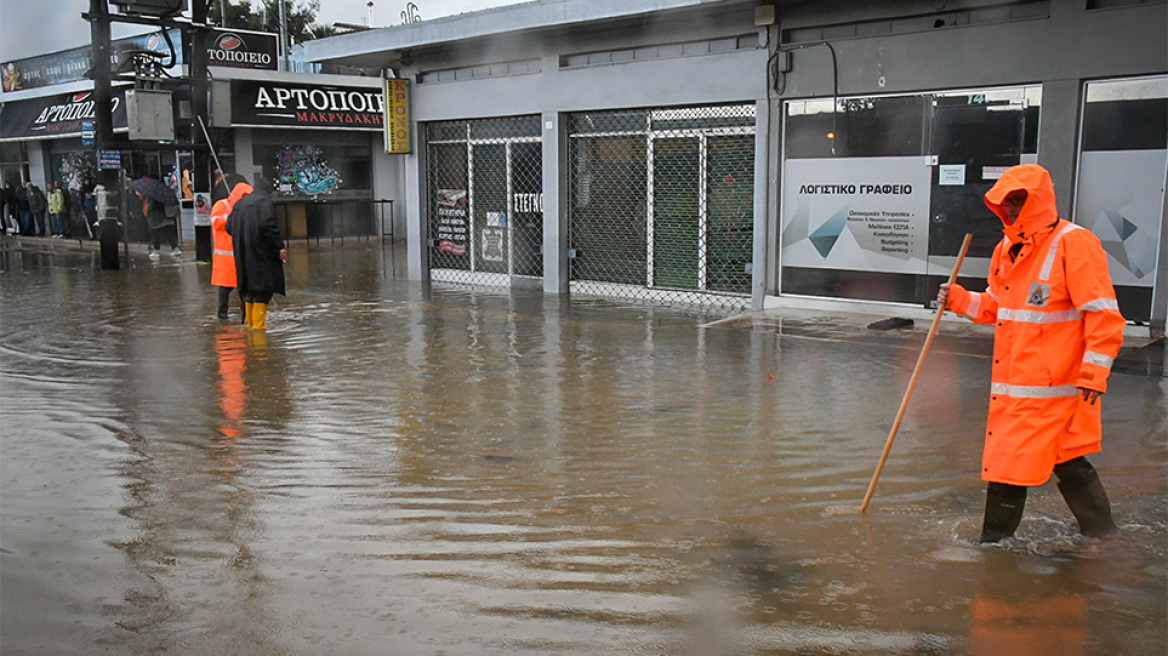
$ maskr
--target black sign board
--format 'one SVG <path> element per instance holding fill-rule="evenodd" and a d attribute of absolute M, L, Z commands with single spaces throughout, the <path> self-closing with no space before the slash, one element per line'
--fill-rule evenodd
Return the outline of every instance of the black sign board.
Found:
<path fill-rule="evenodd" d="M 276 34 L 216 29 L 211 31 L 207 53 L 209 66 L 270 70 L 278 70 L 277 42 Z"/>
<path fill-rule="evenodd" d="M 348 87 L 325 85 L 314 85 L 252 80 L 231 80 L 232 126 L 245 126 L 338 129 L 359 130 L 382 130 L 384 120 L 382 91 L 377 87 Z"/>
<path fill-rule="evenodd" d="M 5 103 L 0 114 L 0 140 L 17 139 L 60 138 L 78 136 L 83 133 L 86 123 L 93 123 L 95 116 L 95 102 L 91 91 L 80 92 Z M 125 89 L 113 89 L 112 94 L 112 121 L 114 129 L 126 129 L 128 125 L 125 104 Z"/>
<path fill-rule="evenodd" d="M 72 49 L 0 64 L 0 75 L 5 93 L 74 82 L 87 79 L 85 74 L 92 66 L 91 47 L 80 47 Z M 112 43 L 111 64 L 116 67 L 127 52 L 138 50 L 144 50 L 164 55 L 163 63 L 170 63 L 170 49 L 161 31 L 148 34 L 117 40 Z M 171 29 L 168 34 L 177 51 L 175 66 L 184 64 L 181 30 Z"/>

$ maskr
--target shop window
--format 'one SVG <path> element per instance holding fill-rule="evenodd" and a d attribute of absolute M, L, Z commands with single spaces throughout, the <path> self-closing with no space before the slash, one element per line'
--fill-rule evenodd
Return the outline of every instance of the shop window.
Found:
<path fill-rule="evenodd" d="M 992 249 L 1000 238 L 1000 221 L 984 207 L 982 196 L 1006 167 L 1035 159 L 1041 90 L 1038 86 L 925 94 L 791 101 L 785 104 L 780 293 L 910 303 L 927 305 L 935 294 L 937 278 L 950 270 L 966 232 L 974 235 L 965 275 L 985 275 Z"/>
<path fill-rule="evenodd" d="M 542 276 L 543 205 L 542 182 L 542 144 L 540 140 L 540 120 L 538 116 L 522 116 L 466 122 L 436 123 L 427 126 L 427 161 L 430 275 L 433 280 L 475 285 L 506 286 L 530 284 Z"/>
<path fill-rule="evenodd" d="M 321 200 L 337 195 L 349 197 L 352 191 L 366 191 L 371 189 L 371 167 L 370 150 L 368 144 L 360 145 L 331 144 L 321 145 L 301 143 L 291 144 L 258 144 L 254 146 L 254 157 L 257 164 L 262 166 L 264 175 L 272 185 L 274 200 L 316 199 Z"/>
<path fill-rule="evenodd" d="M 1086 88 L 1074 215 L 1075 222 L 1091 230 L 1099 237 L 1108 256 L 1110 271 L 1123 315 L 1130 320 L 1145 321 L 1150 320 L 1157 262 L 1157 249 L 1164 226 L 1164 183 L 1168 161 L 1168 75 L 1149 78 L 1090 82 Z"/>
<path fill-rule="evenodd" d="M 0 144 L 0 176 L 5 186 L 10 185 L 14 188 L 29 179 L 29 168 L 27 152 L 24 142 L 5 142 Z"/>
<path fill-rule="evenodd" d="M 572 293 L 739 307 L 747 303 L 753 271 L 755 105 L 724 105 L 576 114 L 569 117 L 569 209 Z"/>

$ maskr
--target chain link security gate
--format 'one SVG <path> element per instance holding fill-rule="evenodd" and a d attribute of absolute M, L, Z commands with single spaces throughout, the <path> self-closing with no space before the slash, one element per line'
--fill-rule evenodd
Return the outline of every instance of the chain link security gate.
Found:
<path fill-rule="evenodd" d="M 752 277 L 755 111 L 754 104 L 676 109 L 635 110 L 574 114 L 569 118 L 571 293 L 739 308 L 749 307 Z"/>
<path fill-rule="evenodd" d="M 430 277 L 432 281 L 491 286 L 542 286 L 543 195 L 542 190 L 542 153 L 540 119 L 537 115 L 512 118 L 433 123 L 427 126 L 429 247 Z"/>

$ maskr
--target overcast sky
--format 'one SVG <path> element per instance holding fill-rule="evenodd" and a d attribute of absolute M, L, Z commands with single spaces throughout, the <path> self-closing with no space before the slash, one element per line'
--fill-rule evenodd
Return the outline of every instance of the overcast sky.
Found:
<path fill-rule="evenodd" d="M 0 62 L 88 45 L 90 41 L 90 26 L 80 16 L 89 9 L 90 0 L 0 0 Z M 412 0 L 422 20 L 504 5 L 517 4 L 522 0 Z M 339 22 L 365 25 L 369 16 L 368 0 L 320 0 L 321 9 L 317 15 L 317 22 L 324 25 Z M 406 8 L 407 0 L 373 0 L 373 22 L 375 27 L 401 24 L 401 14 Z M 114 25 L 114 39 L 141 32 L 141 28 L 125 25 Z M 289 0 L 297 4 L 304 4 L 302 0 Z M 239 4 L 241 0 L 228 0 L 233 4 Z"/>

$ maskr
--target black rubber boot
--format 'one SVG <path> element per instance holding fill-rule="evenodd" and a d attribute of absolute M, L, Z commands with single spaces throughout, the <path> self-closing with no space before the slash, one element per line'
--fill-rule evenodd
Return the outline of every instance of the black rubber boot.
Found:
<path fill-rule="evenodd" d="M 1055 466 L 1055 473 L 1059 480 L 1057 486 L 1070 509 L 1078 521 L 1081 533 L 1086 536 L 1096 538 L 1106 536 L 1119 530 L 1112 518 L 1110 503 L 1103 486 L 1096 471 L 1083 457 Z"/>
<path fill-rule="evenodd" d="M 227 319 L 228 317 L 229 295 L 232 288 L 222 287 L 217 287 L 218 309 L 217 315 L 219 319 Z"/>
<path fill-rule="evenodd" d="M 1027 487 L 998 483 L 989 483 L 987 487 L 985 512 L 982 531 L 977 543 L 996 543 L 1013 536 L 1020 523 L 1023 514 L 1027 492 Z"/>

